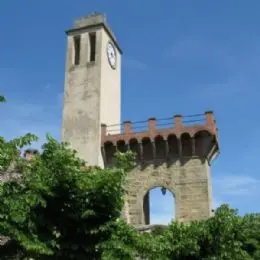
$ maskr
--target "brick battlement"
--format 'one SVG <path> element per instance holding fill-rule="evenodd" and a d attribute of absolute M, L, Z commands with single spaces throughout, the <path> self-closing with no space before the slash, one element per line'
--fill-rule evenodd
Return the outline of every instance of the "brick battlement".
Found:
<path fill-rule="evenodd" d="M 213 112 L 209 111 L 199 115 L 186 116 L 176 115 L 171 118 L 156 120 L 156 118 L 151 118 L 146 121 L 131 123 L 131 121 L 127 121 L 120 125 L 123 129 L 118 129 L 119 125 L 114 125 L 110 126 L 102 125 L 101 144 L 104 159 L 109 165 L 112 161 L 112 158 L 115 151 L 119 151 L 124 152 L 130 149 L 137 153 L 140 160 L 144 159 L 151 160 L 157 157 L 169 157 L 169 155 L 174 155 L 179 157 L 196 156 L 208 156 L 211 158 L 218 150 L 217 130 L 216 123 Z"/>
<path fill-rule="evenodd" d="M 157 122 L 156 118 L 151 118 L 146 121 L 142 121 L 134 123 L 130 121 L 125 121 L 123 124 L 123 133 L 113 134 L 114 131 L 118 131 L 118 129 L 114 129 L 115 127 L 119 128 L 119 125 L 113 125 L 109 126 L 102 124 L 102 144 L 109 142 L 116 142 L 122 140 L 128 142 L 134 138 L 140 141 L 144 138 L 148 137 L 152 139 L 159 135 L 165 138 L 167 138 L 169 134 L 173 134 L 179 137 L 184 133 L 188 133 L 192 138 L 198 131 L 207 131 L 213 135 L 217 136 L 217 132 L 216 123 L 214 117 L 213 112 L 209 111 L 202 115 L 187 116 L 194 119 L 188 120 L 183 120 L 184 117 L 180 115 L 176 115 L 172 118 L 166 118 L 168 122 L 159 124 L 157 126 Z M 141 131 L 137 128 L 144 128 L 144 126 L 138 126 L 138 124 L 148 122 L 148 129 Z M 167 125 L 172 125 L 172 127 L 164 128 Z M 172 122 L 168 121 L 173 118 Z"/>

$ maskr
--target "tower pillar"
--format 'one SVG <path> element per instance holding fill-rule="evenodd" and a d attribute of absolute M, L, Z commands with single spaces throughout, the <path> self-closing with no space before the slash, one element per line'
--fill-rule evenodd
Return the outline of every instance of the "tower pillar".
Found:
<path fill-rule="evenodd" d="M 122 52 L 114 36 L 103 15 L 95 13 L 89 16 L 79 19 L 74 22 L 73 28 L 67 31 L 67 55 L 65 73 L 64 98 L 62 128 L 62 140 L 70 143 L 71 148 L 77 151 L 79 157 L 85 161 L 89 165 L 97 165 L 103 168 L 104 164 L 101 149 L 101 124 L 120 124 L 121 94 L 121 56 Z"/>

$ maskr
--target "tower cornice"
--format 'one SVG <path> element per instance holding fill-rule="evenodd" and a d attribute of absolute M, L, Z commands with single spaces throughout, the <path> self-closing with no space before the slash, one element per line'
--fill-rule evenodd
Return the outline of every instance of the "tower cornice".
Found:
<path fill-rule="evenodd" d="M 123 53 L 117 41 L 115 36 L 110 27 L 106 21 L 104 15 L 100 14 L 94 14 L 89 16 L 87 16 L 76 20 L 75 19 L 73 28 L 67 30 L 64 32 L 68 35 L 72 35 L 79 34 L 87 30 L 93 29 L 94 30 L 98 29 L 99 28 L 103 28 L 109 36 L 120 53 L 121 54 Z"/>

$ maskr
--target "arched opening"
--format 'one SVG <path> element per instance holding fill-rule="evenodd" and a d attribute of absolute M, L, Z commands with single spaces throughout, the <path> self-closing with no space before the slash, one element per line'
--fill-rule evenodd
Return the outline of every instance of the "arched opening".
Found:
<path fill-rule="evenodd" d="M 106 158 L 106 163 L 109 165 L 114 163 L 114 155 L 116 151 L 116 148 L 112 142 L 106 142 L 104 145 L 105 154 Z"/>
<path fill-rule="evenodd" d="M 179 155 L 178 148 L 178 141 L 176 135 L 170 134 L 172 135 L 169 135 L 167 139 L 168 143 L 169 151 L 169 156 L 171 157 L 175 157 Z"/>
<path fill-rule="evenodd" d="M 39 151 L 35 149 L 29 148 L 30 149 L 26 149 L 24 153 L 24 158 L 27 160 L 32 160 L 35 156 L 39 154 Z"/>
<path fill-rule="evenodd" d="M 157 136 L 155 139 L 155 144 L 156 154 L 156 158 L 165 158 L 166 152 L 165 140 L 164 140 L 162 136 Z"/>
<path fill-rule="evenodd" d="M 126 152 L 128 148 L 124 140 L 119 140 L 117 143 L 117 150 L 120 152 L 125 153 Z"/>
<path fill-rule="evenodd" d="M 143 159 L 146 160 L 152 160 L 153 158 L 153 148 L 150 138 L 146 137 L 142 139 L 143 156 Z"/>
<path fill-rule="evenodd" d="M 187 133 L 185 133 L 181 135 L 182 152 L 182 155 L 185 156 L 192 156 L 192 140 L 189 134 Z"/>
<path fill-rule="evenodd" d="M 157 186 L 149 190 L 145 195 L 143 199 L 143 211 L 144 223 L 145 225 L 154 224 L 160 224 L 165 225 L 169 224 L 172 220 L 174 220 L 176 216 L 175 209 L 175 198 L 172 192 L 166 188 L 161 186 Z"/>
<path fill-rule="evenodd" d="M 207 153 L 211 145 L 213 138 L 212 134 L 211 134 L 207 131 L 203 130 L 196 133 L 194 137 L 195 141 L 195 154 L 198 156 L 206 156 Z"/>
<path fill-rule="evenodd" d="M 131 139 L 129 142 L 129 147 L 132 152 L 136 154 L 136 160 L 140 160 L 140 150 L 139 145 L 137 139 Z"/>

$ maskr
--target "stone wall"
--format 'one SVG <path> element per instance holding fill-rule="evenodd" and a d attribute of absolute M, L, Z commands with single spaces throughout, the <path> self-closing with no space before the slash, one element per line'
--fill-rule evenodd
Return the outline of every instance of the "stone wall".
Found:
<path fill-rule="evenodd" d="M 151 118 L 146 121 L 140 122 L 147 124 L 147 128 L 140 131 L 139 126 L 139 122 L 132 123 L 129 121 L 124 122 L 124 129 L 122 133 L 113 135 L 108 134 L 107 125 L 102 125 L 102 146 L 101 148 L 105 166 L 110 168 L 115 162 L 115 152 L 122 152 L 131 151 L 135 153 L 137 166 L 133 171 L 129 173 L 126 184 L 125 208 L 122 213 L 127 222 L 136 226 L 146 224 L 150 224 L 149 215 L 149 196 L 146 194 L 153 188 L 158 187 L 162 187 L 169 190 L 175 196 L 175 204 L 174 206 L 176 214 L 175 219 L 184 222 L 205 219 L 212 215 L 212 208 L 211 204 L 212 196 L 211 185 L 210 164 L 216 157 L 219 153 L 219 149 L 216 122 L 212 112 L 208 111 L 201 115 L 185 116 L 177 115 L 167 119 L 159 119 Z M 161 121 L 165 121 L 170 120 L 163 124 L 166 128 L 162 127 Z M 192 120 L 182 120 L 187 117 L 192 118 Z"/>
<path fill-rule="evenodd" d="M 67 49 L 65 75 L 62 129 L 62 140 L 70 143 L 71 147 L 77 151 L 79 157 L 85 160 L 89 165 L 93 166 L 97 165 L 103 167 L 103 161 L 100 149 L 101 143 L 101 123 L 109 124 L 120 124 L 121 104 L 121 50 L 118 45 L 113 34 L 106 21 L 104 16 L 100 14 L 95 13 L 91 15 L 75 21 L 73 28 L 67 31 Z M 116 50 L 116 67 L 112 69 L 109 63 L 107 53 L 107 44 L 112 42 Z"/>
<path fill-rule="evenodd" d="M 146 165 L 138 165 L 128 176 L 126 186 L 126 201 L 127 209 L 125 206 L 123 213 L 124 218 L 130 223 L 136 226 L 144 224 L 150 224 L 145 222 L 146 215 L 143 209 L 148 207 L 144 203 L 144 198 L 148 191 L 155 187 L 166 187 L 175 197 L 176 220 L 186 222 L 192 220 L 205 219 L 211 216 L 211 212 L 212 208 L 211 203 L 212 196 L 211 187 L 210 169 L 207 160 L 194 157 L 186 160 L 183 157 L 182 161 L 178 160 L 166 161 L 159 161 L 147 162 Z"/>

